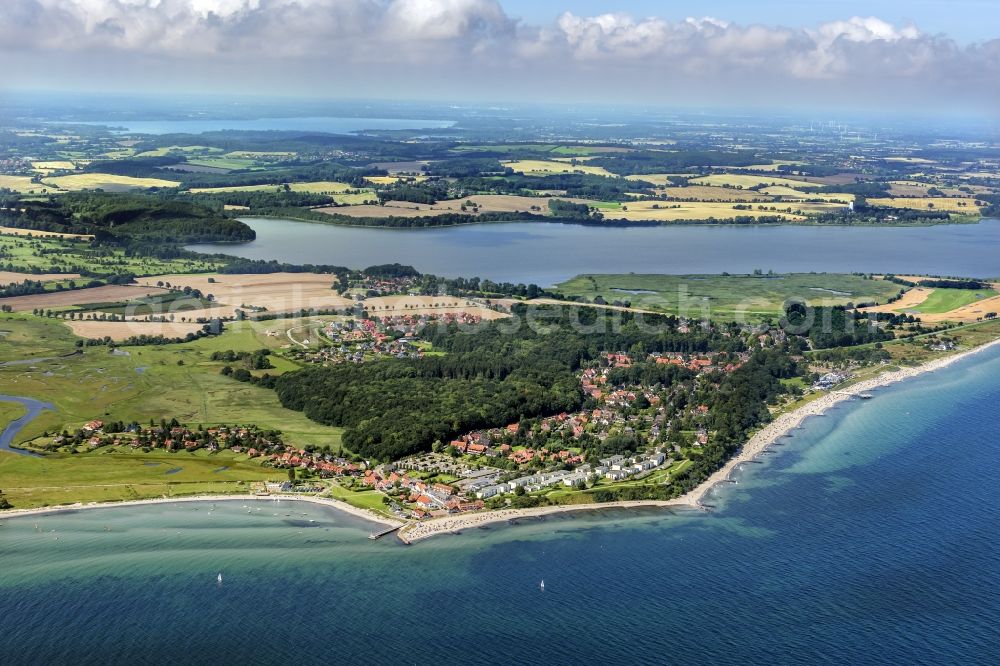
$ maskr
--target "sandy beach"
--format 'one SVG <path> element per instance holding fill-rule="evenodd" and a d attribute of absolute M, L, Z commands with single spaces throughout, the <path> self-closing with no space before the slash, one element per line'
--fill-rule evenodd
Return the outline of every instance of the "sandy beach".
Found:
<path fill-rule="evenodd" d="M 399 539 L 411 543 L 437 535 L 455 532 L 487 524 L 564 512 L 612 508 L 665 507 L 703 508 L 702 501 L 712 488 L 728 479 L 736 467 L 758 457 L 778 440 L 801 425 L 807 418 L 821 415 L 838 404 L 885 386 L 946 367 L 964 358 L 1000 344 L 999 340 L 918 366 L 885 372 L 877 376 L 825 394 L 795 410 L 781 415 L 754 434 L 726 464 L 693 490 L 673 500 L 663 501 L 639 501 L 550 506 L 525 509 L 511 509 L 437 518 L 408 525 L 398 532 Z"/>
<path fill-rule="evenodd" d="M 166 503 L 274 499 L 309 502 L 324 505 L 388 527 L 401 527 L 397 534 L 400 540 L 409 544 L 438 535 L 452 533 L 494 523 L 533 518 L 559 513 L 616 508 L 647 508 L 704 509 L 703 500 L 708 492 L 719 483 L 726 481 L 738 466 L 758 457 L 778 440 L 799 426 L 809 417 L 821 415 L 836 405 L 885 386 L 943 368 L 969 356 L 1000 344 L 1000 340 L 995 340 L 982 346 L 935 360 L 919 366 L 885 372 L 875 377 L 826 393 L 797 409 L 781 415 L 753 435 L 727 463 L 692 491 L 672 500 L 649 500 L 544 506 L 524 509 L 506 509 L 434 518 L 424 521 L 398 521 L 330 498 L 296 495 L 208 495 L 115 502 L 79 504 L 0 511 L 0 519 L 49 514 L 66 511 L 113 507 L 137 506 Z"/>

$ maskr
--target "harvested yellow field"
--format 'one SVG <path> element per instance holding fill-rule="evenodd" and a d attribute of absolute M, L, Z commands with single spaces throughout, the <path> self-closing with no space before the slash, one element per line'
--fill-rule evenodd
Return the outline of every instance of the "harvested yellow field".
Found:
<path fill-rule="evenodd" d="M 390 185 L 402 181 L 418 183 L 426 181 L 429 178 L 425 176 L 365 176 L 364 179 L 374 184 L 383 185 Z"/>
<path fill-rule="evenodd" d="M 318 212 L 333 215 L 341 215 L 350 217 L 371 218 L 402 217 L 430 217 L 441 215 L 442 211 L 433 209 L 427 205 L 421 205 L 405 202 L 387 202 L 386 205 L 353 205 L 341 207 L 329 207 L 313 209 Z"/>
<path fill-rule="evenodd" d="M 320 212 L 358 217 L 427 217 L 451 213 L 471 215 L 496 212 L 515 213 L 524 213 L 536 215 L 550 215 L 549 198 L 512 195 L 474 195 L 467 198 L 440 201 L 434 204 L 416 204 L 411 202 L 389 201 L 383 205 L 354 205 L 347 207 L 336 207 L 316 209 Z M 595 203 L 588 200 L 560 197 L 562 200 L 591 205 Z"/>
<path fill-rule="evenodd" d="M 974 198 L 962 197 L 957 198 L 943 197 L 899 197 L 895 198 L 871 198 L 867 200 L 870 205 L 877 206 L 901 208 L 920 210 L 937 210 L 957 213 L 978 214 L 981 210 L 976 204 Z"/>
<path fill-rule="evenodd" d="M 76 169 L 76 165 L 72 162 L 63 160 L 56 160 L 52 161 L 38 161 L 32 162 L 32 167 L 37 170 L 47 172 L 53 170 L 71 170 Z"/>
<path fill-rule="evenodd" d="M 290 151 L 232 151 L 224 155 L 225 158 L 248 159 L 274 157 L 291 157 L 295 155 L 295 153 Z"/>
<path fill-rule="evenodd" d="M 112 174 L 94 173 L 68 175 L 43 179 L 43 183 L 51 186 L 73 191 L 79 190 L 102 189 L 110 191 L 116 191 L 132 189 L 163 188 L 177 187 L 180 183 L 176 181 L 154 178 L 139 178 Z"/>
<path fill-rule="evenodd" d="M 328 309 L 349 307 L 354 301 L 340 296 L 331 288 L 337 280 L 334 275 L 307 273 L 276 273 L 272 274 L 230 274 L 166 275 L 139 278 L 138 282 L 148 287 L 161 283 L 170 285 L 173 289 L 188 287 L 199 290 L 205 295 L 213 295 L 215 302 L 205 309 L 185 311 L 184 315 L 189 318 L 233 317 L 237 308 L 249 312 L 251 308 L 265 308 L 267 312 L 291 312 L 303 309 Z"/>
<path fill-rule="evenodd" d="M 363 302 L 364 308 L 373 316 L 390 316 L 408 314 L 456 314 L 461 313 L 479 316 L 485 320 L 503 319 L 509 315 L 484 307 L 471 300 L 449 296 L 428 296 L 409 295 L 405 296 L 396 296 L 378 297 L 367 299 Z"/>
<path fill-rule="evenodd" d="M 569 173 L 579 173 L 611 177 L 616 176 L 602 167 L 589 166 L 584 164 L 574 164 L 552 160 L 516 160 L 512 161 L 502 162 L 503 166 L 511 168 L 514 172 L 529 175 L 545 175 Z"/>
<path fill-rule="evenodd" d="M 62 280 L 71 280 L 80 278 L 81 276 L 75 273 L 55 274 L 38 274 L 24 273 L 4 271 L 0 271 L 0 288 L 9 285 L 22 283 L 27 280 L 38 282 L 46 282 Z"/>
<path fill-rule="evenodd" d="M 30 311 L 36 309 L 57 309 L 89 304 L 118 302 L 130 300 L 153 294 L 165 293 L 164 289 L 139 286 L 120 286 L 110 285 L 105 286 L 83 289 L 48 292 L 44 294 L 36 294 L 4 298 L 0 299 L 0 305 L 7 305 L 15 312 Z"/>
<path fill-rule="evenodd" d="M 81 239 L 93 239 L 92 235 L 62 233 L 58 232 L 42 231 L 9 227 L 0 227 L 0 234 L 5 235 L 25 236 L 27 237 Z"/>
<path fill-rule="evenodd" d="M 946 321 L 965 322 L 973 322 L 985 317 L 989 313 L 1000 313 L 1000 295 L 995 295 L 945 313 L 923 314 L 919 315 L 922 321 L 930 323 L 937 323 Z M 1000 290 L 1000 284 L 993 284 L 994 290 Z"/>
<path fill-rule="evenodd" d="M 934 323 L 950 322 L 967 323 L 974 322 L 982 318 L 987 314 L 1000 312 L 1000 293 L 963 306 L 947 312 L 915 313 L 923 323 Z M 905 293 L 901 299 L 893 303 L 864 309 L 865 312 L 878 312 L 903 313 L 913 310 L 925 302 L 934 289 L 923 287 L 914 287 Z M 912 281 L 926 279 L 918 276 L 899 276 L 904 279 Z M 992 285 L 994 291 L 1000 291 L 1000 282 Z"/>
<path fill-rule="evenodd" d="M 644 181 L 660 187 L 667 187 L 673 185 L 670 177 L 683 177 L 688 178 L 693 174 L 673 174 L 661 173 L 659 174 L 636 174 L 626 176 L 626 179 L 636 181 Z"/>
<path fill-rule="evenodd" d="M 752 171 L 763 171 L 767 172 L 776 171 L 783 166 L 794 166 L 804 164 L 800 161 L 783 161 L 771 163 L 737 167 L 731 166 L 720 165 L 716 168 L 734 169 Z"/>
<path fill-rule="evenodd" d="M 734 210 L 734 204 L 718 202 L 671 202 L 637 201 L 615 207 L 602 206 L 601 211 L 607 220 L 650 221 L 662 221 L 666 222 L 688 220 L 707 220 L 711 219 L 724 220 L 739 217 L 753 217 L 778 216 L 785 220 L 798 221 L 805 219 L 804 216 L 774 211 L 758 211 L 755 205 L 752 210 Z"/>
<path fill-rule="evenodd" d="M 20 194 L 37 193 L 51 193 L 59 190 L 56 187 L 32 182 L 31 177 L 27 176 L 0 175 L 0 189 L 8 189 Z"/>
<path fill-rule="evenodd" d="M 768 202 L 773 199 L 762 192 L 718 187 L 703 185 L 692 185 L 684 187 L 665 187 L 662 191 L 669 196 L 680 199 L 695 199 L 701 201 L 710 201 L 723 202 L 727 201 L 738 202 L 746 202 L 751 201 Z"/>
<path fill-rule="evenodd" d="M 918 306 L 924 302 L 933 290 L 932 288 L 922 287 L 915 287 L 905 292 L 903 296 L 895 302 L 862 309 L 865 312 L 900 313 Z"/>
<path fill-rule="evenodd" d="M 293 192 L 331 195 L 337 203 L 350 205 L 370 200 L 376 200 L 377 198 L 372 190 L 358 188 L 347 183 L 332 181 L 313 181 L 315 182 L 287 183 L 289 190 Z M 231 192 L 270 192 L 283 191 L 286 184 L 270 184 L 220 187 L 208 188 L 193 188 L 188 191 L 193 194 L 211 194 Z"/>
<path fill-rule="evenodd" d="M 184 337 L 189 333 L 194 333 L 200 330 L 203 325 L 198 323 L 126 321 L 122 322 L 68 320 L 63 322 L 70 327 L 75 335 L 89 339 L 101 339 L 108 337 L 115 341 L 121 341 L 134 336 L 156 336 L 161 335 L 168 338 Z"/>
<path fill-rule="evenodd" d="M 841 193 L 821 194 L 800 190 L 785 186 L 770 186 L 760 191 L 770 196 L 780 196 L 785 198 L 806 199 L 821 199 L 827 201 L 839 202 L 845 204 L 855 200 L 855 196 L 847 193 Z"/>
<path fill-rule="evenodd" d="M 745 189 L 759 185 L 770 186 L 785 186 L 798 189 L 805 189 L 819 187 L 819 185 L 798 180 L 773 176 L 746 174 L 730 174 L 715 174 L 693 179 L 690 183 L 697 184 L 719 186 L 741 187 Z"/>

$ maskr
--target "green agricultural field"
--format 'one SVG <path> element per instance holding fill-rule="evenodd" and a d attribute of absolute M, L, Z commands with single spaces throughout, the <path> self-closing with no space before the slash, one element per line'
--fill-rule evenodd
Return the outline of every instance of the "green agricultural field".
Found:
<path fill-rule="evenodd" d="M 120 453 L 99 449 L 92 453 L 51 455 L 39 458 L 0 452 L 0 487 L 14 508 L 29 508 L 81 502 L 96 502 L 141 499 L 209 493 L 249 493 L 249 482 L 265 480 L 281 480 L 285 475 L 283 471 L 263 467 L 241 455 L 226 451 L 201 457 L 187 452 Z"/>
<path fill-rule="evenodd" d="M 21 442 L 66 428 L 75 428 L 92 418 L 145 421 L 176 418 L 186 424 L 254 424 L 263 428 L 282 430 L 285 440 L 296 445 L 340 446 L 341 430 L 312 422 L 301 413 L 282 408 L 274 392 L 222 376 L 219 371 L 226 364 L 210 360 L 212 351 L 251 351 L 280 344 L 277 337 L 266 335 L 266 322 L 235 322 L 223 335 L 182 344 L 127 347 L 113 354 L 105 347 L 85 347 L 80 355 L 61 356 L 76 351 L 75 338 L 61 322 L 24 315 L 0 315 L 0 330 L 7 331 L 0 356 L 4 360 L 41 358 L 34 364 L 0 367 L 0 383 L 7 394 L 37 398 L 54 404 L 57 410 L 44 413 L 22 431 Z M 273 375 L 299 366 L 275 355 Z"/>
<path fill-rule="evenodd" d="M 89 271 L 108 274 L 129 272 L 139 276 L 178 273 L 207 272 L 218 269 L 222 264 L 218 261 L 183 259 L 159 259 L 148 257 L 126 256 L 123 251 L 106 248 L 95 249 L 89 241 L 70 239 L 41 239 L 0 233 L 0 270 L 49 273 Z"/>
<path fill-rule="evenodd" d="M 940 288 L 933 290 L 926 300 L 914 307 L 907 308 L 907 310 L 926 314 L 935 314 L 946 313 L 986 298 L 996 296 L 996 292 L 992 290 L 977 291 L 964 289 L 954 289 Z"/>
<path fill-rule="evenodd" d="M 884 302 L 899 291 L 898 286 L 881 280 L 870 280 L 854 274 L 816 274 L 750 275 L 694 275 L 682 276 L 637 274 L 607 275 L 582 275 L 557 285 L 557 289 L 567 296 L 578 296 L 591 303 L 598 295 L 609 303 L 616 301 L 630 301 L 633 307 L 654 310 L 700 318 L 709 315 L 715 318 L 745 317 L 750 320 L 779 316 L 786 299 L 797 298 L 812 304 L 845 304 L 849 302 L 875 301 Z"/>

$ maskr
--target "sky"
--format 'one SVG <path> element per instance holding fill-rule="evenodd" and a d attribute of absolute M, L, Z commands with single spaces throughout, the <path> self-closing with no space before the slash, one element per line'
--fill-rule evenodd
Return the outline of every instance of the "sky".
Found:
<path fill-rule="evenodd" d="M 300 95 L 352 99 L 420 99 L 455 102 L 531 102 L 730 107 L 971 110 L 995 114 L 1000 102 L 1000 2 L 993 0 L 772 0 L 656 0 L 181 0 L 0 0 L 0 87 L 16 89 Z"/>

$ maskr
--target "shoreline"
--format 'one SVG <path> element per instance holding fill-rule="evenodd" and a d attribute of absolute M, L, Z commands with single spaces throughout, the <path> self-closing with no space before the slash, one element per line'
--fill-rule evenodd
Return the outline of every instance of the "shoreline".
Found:
<path fill-rule="evenodd" d="M 432 537 L 501 522 L 535 518 L 553 514 L 608 509 L 646 508 L 706 510 L 703 500 L 708 493 L 719 484 L 725 482 L 738 466 L 758 458 L 776 442 L 811 417 L 824 415 L 829 409 L 873 390 L 944 368 L 970 356 L 1000 345 L 999 338 L 977 347 L 928 362 L 919 366 L 886 372 L 841 389 L 835 389 L 792 411 L 781 415 L 752 435 L 725 465 L 688 493 L 670 500 L 635 500 L 614 502 L 555 505 L 522 509 L 508 509 L 441 517 L 419 522 L 392 519 L 332 498 L 300 495 L 196 495 L 185 497 L 87 503 L 0 511 L 0 520 L 80 510 L 192 502 L 250 500 L 281 500 L 304 501 L 329 507 L 377 524 L 396 528 L 399 540 L 408 545 Z"/>
<path fill-rule="evenodd" d="M 306 502 L 332 508 L 362 519 L 388 527 L 402 527 L 406 522 L 391 519 L 331 498 L 301 495 L 274 494 L 270 495 L 237 494 L 233 495 L 195 495 L 183 497 L 166 497 L 137 500 L 83 503 L 64 505 L 0 511 L 0 520 L 93 509 L 112 508 L 181 503 L 234 501 L 254 501 L 285 500 Z"/>
<path fill-rule="evenodd" d="M 886 372 L 841 389 L 835 389 L 792 411 L 781 415 L 752 435 L 727 463 L 691 491 L 672 500 L 640 500 L 620 502 L 557 505 L 524 509 L 503 509 L 490 512 L 444 517 L 407 525 L 396 534 L 403 543 L 409 544 L 441 534 L 446 534 L 498 522 L 567 512 L 613 508 L 639 508 L 644 507 L 705 509 L 703 502 L 706 495 L 719 484 L 727 481 L 734 470 L 740 465 L 758 458 L 776 442 L 798 427 L 808 418 L 822 415 L 840 403 L 855 399 L 864 393 L 943 368 L 970 356 L 999 345 L 1000 338 L 980 346 L 945 357 L 933 360 L 915 367 Z"/>

